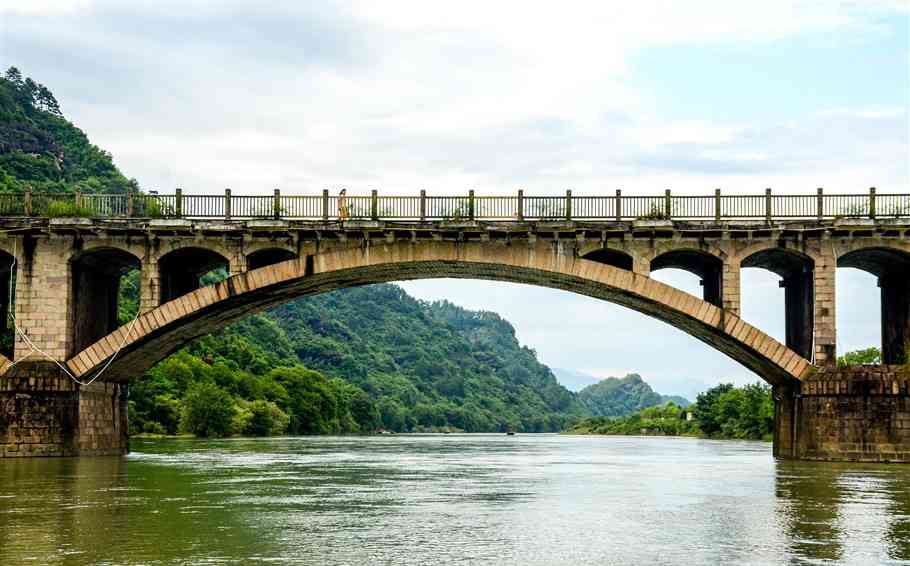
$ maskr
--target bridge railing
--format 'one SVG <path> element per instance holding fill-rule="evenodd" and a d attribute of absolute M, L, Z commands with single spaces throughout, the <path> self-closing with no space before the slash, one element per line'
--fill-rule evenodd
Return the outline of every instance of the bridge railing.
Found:
<path fill-rule="evenodd" d="M 179 189 L 172 194 L 142 193 L 108 194 L 54 193 L 0 193 L 0 216 L 119 218 L 281 219 L 325 220 L 350 219 L 427 220 L 602 220 L 669 219 L 684 220 L 783 219 L 828 219 L 846 217 L 884 218 L 891 217 L 910 217 L 910 193 L 877 194 L 874 188 L 864 194 L 826 194 L 820 189 L 814 194 L 775 194 L 769 189 L 762 194 L 723 194 L 718 190 L 712 195 L 678 195 L 667 191 L 662 195 L 623 195 L 620 190 L 611 195 L 574 195 L 569 191 L 559 196 L 529 196 L 520 191 L 513 196 L 482 196 L 470 191 L 464 195 L 446 196 L 428 195 L 422 190 L 419 195 L 391 196 L 377 194 L 344 196 L 326 191 L 315 195 L 282 195 L 277 189 L 271 195 L 233 195 L 229 189 L 222 194 L 185 194 Z"/>

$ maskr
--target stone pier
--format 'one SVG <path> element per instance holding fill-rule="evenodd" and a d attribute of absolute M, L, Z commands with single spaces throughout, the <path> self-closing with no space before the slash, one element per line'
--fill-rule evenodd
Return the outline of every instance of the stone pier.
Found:
<path fill-rule="evenodd" d="M 795 388 L 775 388 L 775 456 L 811 460 L 874 462 L 910 462 L 910 369 L 906 366 L 883 365 L 847 368 L 824 368 L 811 375 Z"/>
<path fill-rule="evenodd" d="M 69 456 L 98 455 L 120 455 L 128 452 L 127 384 L 97 382 L 84 386 L 77 384 L 52 364 L 37 363 L 14 367 L 8 376 L 0 377 L 0 457 Z"/>

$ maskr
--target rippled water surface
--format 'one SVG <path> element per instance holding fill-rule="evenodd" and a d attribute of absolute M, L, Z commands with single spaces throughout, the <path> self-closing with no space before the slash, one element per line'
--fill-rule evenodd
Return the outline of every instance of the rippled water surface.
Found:
<path fill-rule="evenodd" d="M 524 564 L 910 564 L 910 467 L 775 462 L 768 444 L 682 439 L 540 435 L 398 435 L 377 437 L 324 437 L 207 441 L 133 441 L 133 453 L 125 458 L 0 460 L 0 564 Z"/>

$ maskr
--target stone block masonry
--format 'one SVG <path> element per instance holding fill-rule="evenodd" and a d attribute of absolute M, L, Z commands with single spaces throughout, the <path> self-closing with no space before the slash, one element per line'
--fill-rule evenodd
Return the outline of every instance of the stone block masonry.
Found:
<path fill-rule="evenodd" d="M 87 386 L 80 386 L 63 374 L 55 365 L 46 363 L 32 363 L 14 367 L 8 376 L 0 377 L 0 457 L 70 456 L 89 455 L 120 455 L 128 452 L 127 385 L 97 382 Z"/>
<path fill-rule="evenodd" d="M 871 462 L 910 462 L 910 366 L 884 366 L 846 368 L 825 368 L 805 378 L 793 399 L 780 403 L 777 427 L 795 435 L 793 444 L 788 440 L 781 444 L 782 456 L 811 460 Z M 789 426 L 793 421 L 796 425 L 795 431 Z"/>

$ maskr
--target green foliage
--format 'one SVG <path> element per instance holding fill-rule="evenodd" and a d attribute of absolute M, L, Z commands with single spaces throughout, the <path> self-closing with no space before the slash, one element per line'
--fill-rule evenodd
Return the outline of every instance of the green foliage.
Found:
<path fill-rule="evenodd" d="M 91 144 L 85 134 L 64 118 L 57 102 L 50 90 L 29 78 L 23 79 L 19 70 L 12 66 L 0 80 L 0 192 L 24 191 L 29 188 L 42 193 L 71 193 L 79 190 L 86 193 L 118 193 L 138 189 L 137 181 L 127 179 L 115 166 L 110 154 Z"/>
<path fill-rule="evenodd" d="M 585 419 L 571 428 L 569 432 L 577 434 L 662 435 L 672 436 L 685 435 L 697 435 L 699 431 L 696 422 L 686 420 L 686 410 L 671 402 L 661 405 L 649 407 L 623 417 L 615 417 L 601 416 Z"/>
<path fill-rule="evenodd" d="M 245 434 L 255 436 L 272 436 L 284 434 L 287 429 L 290 422 L 290 417 L 273 402 L 260 399 L 252 402 L 249 406 L 250 418 L 246 425 L 241 431 Z"/>
<path fill-rule="evenodd" d="M 54 200 L 48 204 L 45 216 L 52 218 L 63 218 L 70 217 L 89 218 L 95 215 L 93 211 L 86 207 L 75 204 L 77 203 L 59 200 Z"/>
<path fill-rule="evenodd" d="M 625 416 L 647 407 L 659 405 L 669 400 L 680 406 L 687 406 L 690 402 L 680 397 L 665 397 L 658 394 L 637 374 L 630 374 L 622 379 L 611 377 L 586 387 L 578 392 L 578 399 L 594 416 Z"/>
<path fill-rule="evenodd" d="M 182 430 L 201 437 L 218 437 L 227 436 L 232 430 L 232 422 L 235 412 L 234 401 L 228 392 L 213 383 L 205 382 L 193 383 L 188 389 L 184 398 L 181 425 Z"/>
<path fill-rule="evenodd" d="M 688 411 L 671 402 L 657 406 L 645 408 L 628 416 L 619 417 L 599 416 L 583 420 L 572 427 L 569 432 L 583 434 L 644 434 L 705 436 L 719 438 L 758 439 L 769 439 L 773 433 L 774 419 L 774 408 L 770 388 L 764 384 L 753 384 L 738 388 L 728 384 L 721 384 L 698 395 L 696 402 Z M 689 412 L 694 413 L 694 420 L 686 419 Z"/>
<path fill-rule="evenodd" d="M 881 351 L 875 347 L 871 347 L 865 349 L 848 352 L 844 355 L 837 358 L 837 365 L 840 367 L 845 367 L 867 365 L 877 365 L 881 364 Z"/>

